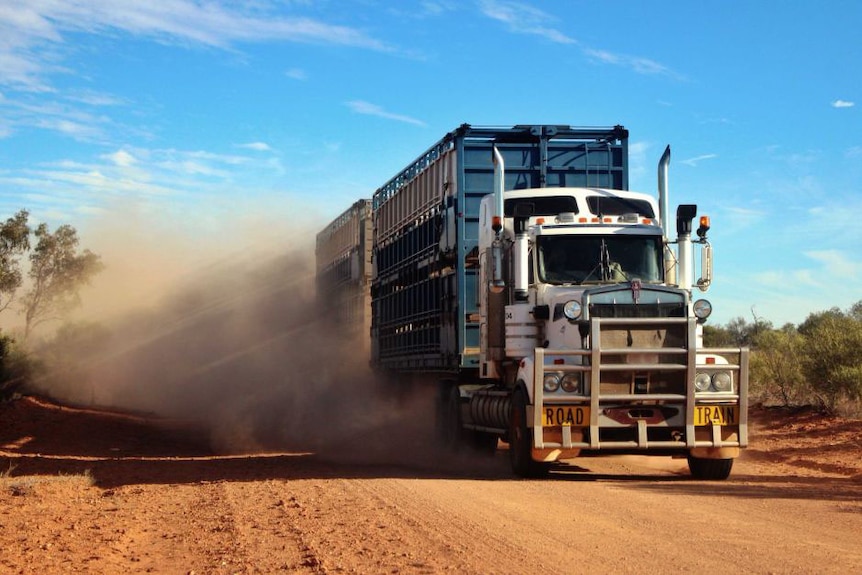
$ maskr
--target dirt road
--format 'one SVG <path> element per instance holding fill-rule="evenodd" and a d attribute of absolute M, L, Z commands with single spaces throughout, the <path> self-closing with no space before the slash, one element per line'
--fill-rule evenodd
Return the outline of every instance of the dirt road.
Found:
<path fill-rule="evenodd" d="M 862 423 L 810 417 L 783 419 L 762 414 L 753 435 L 754 445 L 737 464 L 729 481 L 721 482 L 694 481 L 688 476 L 684 461 L 621 457 L 583 460 L 546 480 L 515 480 L 509 475 L 504 448 L 489 460 L 460 459 L 444 462 L 405 456 L 406 463 L 304 454 L 215 455 L 183 429 L 128 416 L 73 410 L 26 398 L 0 408 L 0 573 L 543 573 L 849 573 L 862 571 Z"/>

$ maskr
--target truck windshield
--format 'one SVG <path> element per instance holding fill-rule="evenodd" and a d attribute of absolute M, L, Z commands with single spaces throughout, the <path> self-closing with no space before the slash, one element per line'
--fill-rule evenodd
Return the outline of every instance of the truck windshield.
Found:
<path fill-rule="evenodd" d="M 537 241 L 539 280 L 545 283 L 557 284 L 608 283 L 626 282 L 637 279 L 643 282 L 661 283 L 663 274 L 661 238 L 654 236 L 630 235 L 609 235 L 605 236 L 540 236 Z"/>

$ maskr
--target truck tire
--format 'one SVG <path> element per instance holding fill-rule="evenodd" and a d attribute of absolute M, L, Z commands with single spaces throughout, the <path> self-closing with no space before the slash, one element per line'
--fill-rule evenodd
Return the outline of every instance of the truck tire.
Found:
<path fill-rule="evenodd" d="M 509 433 L 509 447 L 512 471 L 517 476 L 527 478 L 536 478 L 545 477 L 549 471 L 549 465 L 545 463 L 534 461 L 531 455 L 533 437 L 531 428 L 527 427 L 527 420 L 526 407 L 528 403 L 526 391 L 519 386 L 513 394 Z"/>
<path fill-rule="evenodd" d="M 438 402 L 436 423 L 438 440 L 443 447 L 452 451 L 457 451 L 461 446 L 464 433 L 462 426 L 460 406 L 461 401 L 458 386 L 452 383 L 441 386 Z"/>
<path fill-rule="evenodd" d="M 688 456 L 688 465 L 691 473 L 694 478 L 708 480 L 724 480 L 728 478 L 731 472 L 734 459 L 705 459 Z"/>

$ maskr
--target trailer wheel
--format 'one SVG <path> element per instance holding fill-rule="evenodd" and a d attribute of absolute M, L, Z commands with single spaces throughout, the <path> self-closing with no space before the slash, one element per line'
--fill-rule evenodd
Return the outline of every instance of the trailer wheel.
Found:
<path fill-rule="evenodd" d="M 724 480 L 728 478 L 731 472 L 734 459 L 705 459 L 688 456 L 688 465 L 692 476 L 698 479 L 711 480 Z"/>
<path fill-rule="evenodd" d="M 549 465 L 545 463 L 534 461 L 531 456 L 532 444 L 532 431 L 527 425 L 526 407 L 528 402 L 525 389 L 518 387 L 513 394 L 509 434 L 509 445 L 511 464 L 513 473 L 521 477 L 530 478 L 537 478 L 547 476 L 549 469 Z"/>

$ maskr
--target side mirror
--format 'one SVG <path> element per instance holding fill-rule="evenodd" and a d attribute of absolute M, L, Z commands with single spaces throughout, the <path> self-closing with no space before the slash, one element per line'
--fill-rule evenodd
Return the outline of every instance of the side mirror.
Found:
<path fill-rule="evenodd" d="M 701 276 L 697 281 L 697 286 L 700 291 L 705 292 L 709 289 L 713 278 L 713 264 L 712 247 L 705 239 L 701 251 Z"/>

